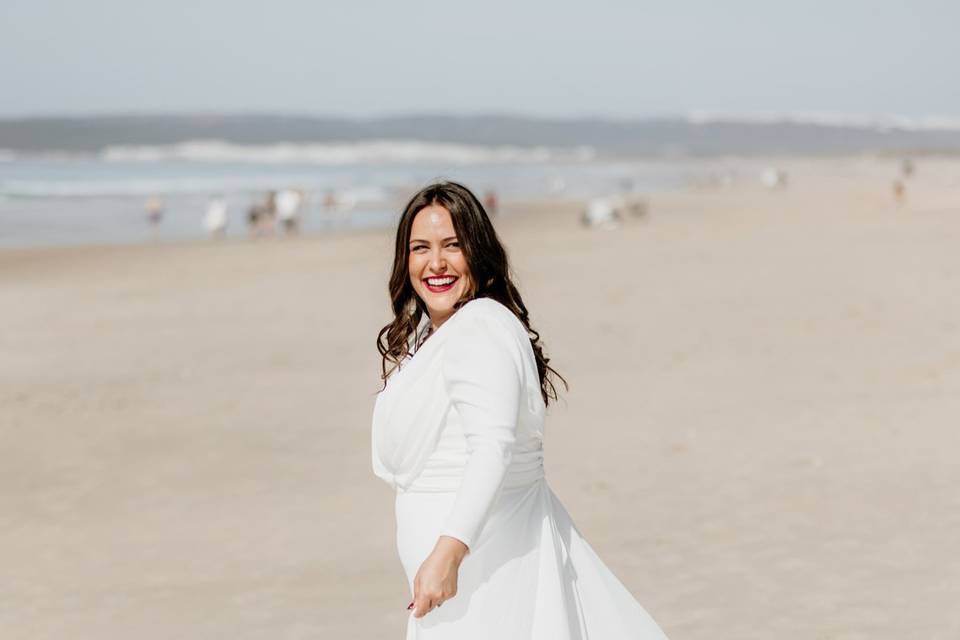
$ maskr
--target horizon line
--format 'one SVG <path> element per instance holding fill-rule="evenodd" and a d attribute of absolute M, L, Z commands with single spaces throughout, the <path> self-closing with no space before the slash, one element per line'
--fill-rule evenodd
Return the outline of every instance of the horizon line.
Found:
<path fill-rule="evenodd" d="M 828 127 L 918 131 L 960 131 L 960 115 L 931 114 L 924 116 L 910 116 L 888 113 L 865 114 L 828 111 L 779 111 L 773 110 L 731 111 L 698 109 L 668 113 L 654 113 L 632 116 L 590 113 L 559 115 L 534 114 L 517 111 L 443 112 L 424 110 L 399 111 L 391 113 L 359 115 L 355 116 L 331 113 L 258 109 L 246 110 L 173 110 L 141 110 L 94 111 L 79 113 L 46 113 L 26 115 L 0 115 L 0 123 L 54 120 L 102 120 L 114 118 L 146 119 L 155 118 L 257 118 L 333 120 L 356 122 L 370 122 L 416 118 L 461 119 L 501 118 L 560 123 L 595 121 L 629 125 L 656 122 L 683 122 L 696 125 L 709 124 L 733 124 L 774 125 L 778 124 L 811 125 Z"/>

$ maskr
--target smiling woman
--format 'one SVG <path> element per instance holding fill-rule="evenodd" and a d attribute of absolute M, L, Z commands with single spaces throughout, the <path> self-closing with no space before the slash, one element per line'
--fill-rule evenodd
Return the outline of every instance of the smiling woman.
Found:
<path fill-rule="evenodd" d="M 396 489 L 397 548 L 413 595 L 406 640 L 582 640 L 586 638 L 664 640 L 663 632 L 592 550 L 546 482 L 543 461 L 544 420 L 547 403 L 557 397 L 551 378 L 563 380 L 549 365 L 522 300 L 509 275 L 508 257 L 478 199 L 462 185 L 447 182 L 429 186 L 411 199 L 399 222 L 390 288 L 395 319 L 381 330 L 377 344 L 383 359 L 384 387 L 376 398 L 372 423 L 372 460 L 374 472 Z"/>
<path fill-rule="evenodd" d="M 382 357 L 382 377 L 385 382 L 393 370 L 428 336 L 441 326 L 458 308 L 471 299 L 479 297 L 492 298 L 511 310 L 527 330 L 536 361 L 544 403 L 557 396 L 552 378 L 562 379 L 549 365 L 540 343 L 539 335 L 530 324 L 528 310 L 511 278 L 507 254 L 481 203 L 468 188 L 453 182 L 441 182 L 422 189 L 407 204 L 398 224 L 393 265 L 389 285 L 394 320 L 380 331 L 377 343 Z M 421 319 L 429 319 L 425 335 L 416 332 Z"/>

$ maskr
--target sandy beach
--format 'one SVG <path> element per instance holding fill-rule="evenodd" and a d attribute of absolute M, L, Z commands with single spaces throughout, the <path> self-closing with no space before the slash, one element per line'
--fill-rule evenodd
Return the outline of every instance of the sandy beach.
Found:
<path fill-rule="evenodd" d="M 525 300 L 555 366 L 572 385 L 547 418 L 547 478 L 586 538 L 673 640 L 948 640 L 960 637 L 960 215 L 960 160 L 920 159 L 900 207 L 891 192 L 895 160 L 782 158 L 735 161 L 741 178 L 732 184 L 650 196 L 650 214 L 615 231 L 584 230 L 577 221 L 582 202 L 505 202 L 496 224 L 510 251 Z M 388 318 L 386 280 L 392 255 L 392 230 L 372 230 L 291 239 L 0 250 L 0 638 L 20 639 L 402 639 L 410 596 L 394 546 L 393 495 L 370 469 L 369 421 L 380 372 L 374 337 Z M 765 190 L 754 177 L 770 162 L 790 171 L 787 189 Z"/>

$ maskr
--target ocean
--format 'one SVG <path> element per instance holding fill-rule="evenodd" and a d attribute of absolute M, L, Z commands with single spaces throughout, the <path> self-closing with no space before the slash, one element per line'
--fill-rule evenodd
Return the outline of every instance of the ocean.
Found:
<path fill-rule="evenodd" d="M 481 196 L 493 190 L 500 199 L 575 198 L 676 189 L 699 179 L 704 171 L 691 161 L 601 159 L 589 148 L 556 150 L 540 147 L 497 147 L 411 142 L 368 142 L 329 144 L 244 146 L 218 142 L 195 141 L 176 145 L 108 147 L 94 153 L 0 154 L 0 247 L 91 244 L 114 244 L 201 239 L 206 235 L 203 223 L 207 201 L 218 195 L 227 203 L 227 237 L 247 236 L 247 211 L 270 190 L 299 189 L 305 194 L 300 226 L 305 233 L 393 225 L 406 199 L 420 187 L 438 178 L 460 180 Z M 164 213 L 158 226 L 149 224 L 145 207 L 150 196 L 160 196 Z"/>

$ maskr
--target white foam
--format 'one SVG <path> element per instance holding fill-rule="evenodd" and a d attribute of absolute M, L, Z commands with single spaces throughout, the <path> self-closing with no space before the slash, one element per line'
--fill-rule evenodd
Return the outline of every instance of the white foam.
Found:
<path fill-rule="evenodd" d="M 105 147 L 99 156 L 105 161 L 121 163 L 175 161 L 266 164 L 310 164 L 336 166 L 380 163 L 387 164 L 448 163 L 464 165 L 483 164 L 538 163 L 558 159 L 584 160 L 594 157 L 594 150 L 588 147 L 571 150 L 558 150 L 545 147 L 487 146 L 424 142 L 412 140 L 386 140 L 346 143 L 305 144 L 285 143 L 262 145 L 241 145 L 218 140 L 194 140 L 170 145 L 118 145 Z"/>
<path fill-rule="evenodd" d="M 277 189 L 278 185 L 305 189 L 312 192 L 322 193 L 332 188 L 327 182 L 306 179 L 302 176 L 291 175 L 286 176 L 265 175 L 261 176 L 175 178 L 152 179 L 136 178 L 101 180 L 97 179 L 73 180 L 20 179 L 0 181 L 0 197 L 55 198 L 80 198 L 144 196 L 160 193 L 168 195 L 204 195 L 216 193 L 232 194 L 259 193 Z M 335 187 L 336 196 L 356 204 L 386 202 L 394 196 L 389 189 L 377 185 L 361 185 Z"/>
<path fill-rule="evenodd" d="M 216 178 L 193 178 L 147 179 L 139 178 L 104 180 L 7 180 L 2 185 L 2 193 L 12 196 L 23 197 L 56 197 L 138 196 L 156 193 L 175 194 L 202 194 L 222 192 L 242 192 L 260 189 L 270 189 L 275 187 L 275 180 L 270 178 L 256 178 L 246 177 Z"/>
<path fill-rule="evenodd" d="M 892 114 L 871 115 L 830 112 L 794 112 L 762 111 L 745 113 L 698 110 L 689 112 L 684 120 L 693 124 L 735 123 L 744 124 L 806 124 L 842 128 L 848 127 L 884 131 L 894 130 L 913 131 L 960 131 L 960 116 L 937 116 L 911 117 Z"/>

